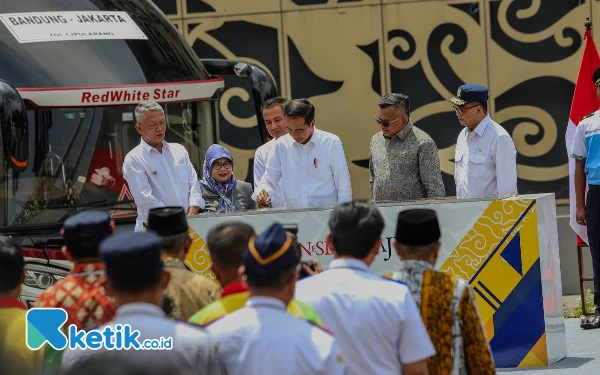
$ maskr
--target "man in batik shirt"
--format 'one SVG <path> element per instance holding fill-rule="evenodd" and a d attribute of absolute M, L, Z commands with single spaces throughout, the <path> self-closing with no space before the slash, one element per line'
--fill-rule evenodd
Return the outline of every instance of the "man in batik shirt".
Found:
<path fill-rule="evenodd" d="M 192 244 L 186 217 L 186 213 L 182 207 L 161 207 L 150 210 L 148 216 L 148 230 L 155 232 L 162 237 L 163 244 L 162 259 L 165 269 L 170 275 L 170 281 L 165 292 L 165 299 L 163 303 L 163 308 L 169 317 L 182 320 L 187 320 L 196 312 L 212 302 L 212 298 L 219 286 L 205 276 L 197 274 L 187 269 L 184 263 L 187 254 Z"/>
<path fill-rule="evenodd" d="M 74 324 L 80 330 L 88 329 L 92 327 L 106 323 L 113 318 L 115 311 L 113 300 L 107 296 L 103 285 L 105 278 L 104 273 L 105 267 L 99 258 L 98 251 L 100 242 L 113 233 L 114 223 L 106 212 L 100 211 L 85 211 L 66 219 L 61 233 L 64 239 L 63 254 L 75 264 L 70 274 L 42 293 L 36 300 L 35 308 L 61 308 L 67 311 L 68 317 L 64 328 Z"/>
<path fill-rule="evenodd" d="M 472 290 L 466 281 L 451 275 L 433 270 L 441 245 L 440 239 L 441 234 L 436 212 L 428 209 L 413 209 L 403 211 L 399 214 L 394 244 L 395 249 L 401 260 L 399 271 L 387 276 L 406 283 L 420 309 L 421 315 L 437 354 L 427 359 L 427 363 L 430 375 L 471 374 L 482 375 L 495 374 L 495 366 L 479 315 Z"/>

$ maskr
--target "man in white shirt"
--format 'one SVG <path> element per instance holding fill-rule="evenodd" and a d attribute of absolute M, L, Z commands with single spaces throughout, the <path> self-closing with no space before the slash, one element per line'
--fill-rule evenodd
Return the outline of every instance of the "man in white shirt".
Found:
<path fill-rule="evenodd" d="M 139 104 L 135 110 L 136 122 L 135 128 L 142 138 L 140 144 L 126 155 L 123 166 L 123 175 L 128 184 L 137 206 L 137 217 L 135 231 L 142 231 L 150 209 L 159 207 L 172 206 L 183 207 L 188 215 L 195 215 L 205 204 L 201 192 L 196 172 L 189 158 L 188 152 L 181 144 L 165 142 L 166 124 L 163 108 L 157 103 L 152 101 L 146 101 Z"/>
<path fill-rule="evenodd" d="M 276 141 L 268 158 L 265 172 L 258 185 L 257 206 L 262 207 L 268 207 L 275 190 L 281 180 L 283 184 L 283 192 L 286 208 L 299 208 L 333 206 L 338 203 L 350 201 L 352 197 L 352 192 L 349 172 L 341 140 L 335 135 L 315 128 L 315 107 L 306 99 L 297 99 L 289 102 L 285 108 L 285 119 L 288 133 Z"/>
<path fill-rule="evenodd" d="M 330 333 L 306 320 L 297 318 L 286 311 L 286 307 L 293 298 L 301 255 L 300 247 L 290 234 L 286 233 L 280 224 L 274 223 L 262 234 L 252 236 L 243 254 L 243 265 L 240 269 L 240 276 L 243 272 L 251 294 L 243 308 L 229 314 L 207 326 L 207 330 L 218 346 L 220 355 L 229 375 L 261 375 L 265 374 L 290 375 L 345 375 L 344 357 L 337 346 L 336 340 Z"/>
<path fill-rule="evenodd" d="M 254 164 L 254 187 L 255 192 L 252 197 L 255 201 L 256 199 L 258 185 L 264 173 L 268 156 L 274 145 L 276 140 L 288 133 L 285 118 L 284 107 L 288 101 L 281 97 L 275 97 L 264 102 L 261 108 L 262 114 L 265 124 L 267 130 L 272 139 L 258 148 L 255 153 Z M 285 202 L 283 196 L 283 183 L 280 181 L 271 198 L 271 208 L 285 208 Z"/>
<path fill-rule="evenodd" d="M 453 104 L 459 123 L 465 127 L 458 136 L 455 152 L 455 169 L 456 197 L 461 198 L 482 198 L 486 197 L 503 198 L 518 194 L 517 188 L 516 149 L 513 140 L 504 128 L 492 120 L 487 112 L 488 88 L 479 85 L 467 84 L 460 87 L 456 96 L 448 100 Z"/>
<path fill-rule="evenodd" d="M 331 262 L 328 270 L 297 282 L 295 298 L 313 306 L 327 328 L 333 331 L 347 363 L 349 374 L 406 375 L 427 374 L 426 359 L 436 354 L 415 302 L 405 283 L 387 279 L 370 272 L 369 266 L 380 252 L 384 219 L 375 205 L 361 202 L 349 202 L 338 205 L 332 212 L 329 221 L 330 233 L 327 237 L 327 245 L 334 251 L 336 259 Z"/>

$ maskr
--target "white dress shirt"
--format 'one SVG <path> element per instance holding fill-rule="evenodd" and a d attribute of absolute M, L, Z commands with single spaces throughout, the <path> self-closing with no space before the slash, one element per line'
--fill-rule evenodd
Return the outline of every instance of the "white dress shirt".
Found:
<path fill-rule="evenodd" d="M 127 183 L 136 203 L 138 216 L 136 222 L 135 231 L 143 231 L 143 222 L 147 220 L 149 210 L 156 207 L 175 206 L 183 207 L 186 213 L 191 205 L 204 208 L 205 203 L 202 196 L 196 172 L 189 158 L 187 150 L 181 144 L 163 142 L 162 153 L 149 145 L 142 139 L 140 145 L 137 146 L 126 155 L 123 166 L 123 176 Z"/>
<path fill-rule="evenodd" d="M 465 127 L 458 136 L 455 152 L 455 172 L 456 194 L 458 198 L 481 198 L 486 197 L 501 198 L 518 194 L 517 187 L 516 150 L 513 140 L 505 129 L 494 121 L 493 122 L 488 114 L 473 131 Z"/>
<path fill-rule="evenodd" d="M 95 357 L 105 363 L 120 361 L 137 369 L 149 374 L 209 374 L 220 375 L 226 373 L 216 351 L 216 347 L 205 329 L 190 324 L 169 319 L 160 307 L 147 303 L 134 302 L 123 305 L 117 309 L 114 319 L 108 323 L 94 329 L 102 332 L 106 326 L 114 329 L 118 325 L 129 324 L 132 330 L 139 330 L 138 340 L 141 344 L 148 339 L 156 339 L 172 337 L 172 350 L 111 350 L 104 347 L 96 350 L 86 349 L 65 349 L 62 359 L 61 370 L 66 370 L 76 365 L 81 361 L 91 360 Z M 107 366 L 106 374 L 111 373 L 109 364 Z"/>
<path fill-rule="evenodd" d="M 332 261 L 326 271 L 299 281 L 296 286 L 295 298 L 314 307 L 326 327 L 332 330 L 346 360 L 350 374 L 361 375 L 367 374 L 388 375 L 402 374 L 402 364 L 409 364 L 423 360 L 436 354 L 417 307 L 406 285 L 371 273 L 367 265 L 359 260 L 340 258 Z"/>
<path fill-rule="evenodd" d="M 265 375 L 269 374 L 286 375 L 345 375 L 344 357 L 339 350 L 334 337 L 322 329 L 288 313 L 283 301 L 269 297 L 250 297 L 243 308 L 227 315 L 206 327 L 219 349 L 219 353 L 229 375 Z"/>
<path fill-rule="evenodd" d="M 257 188 L 257 195 L 264 189 L 272 197 L 280 181 L 282 181 L 286 208 L 299 208 L 331 206 L 352 200 L 352 192 L 349 172 L 341 140 L 335 134 L 315 129 L 310 141 L 303 145 L 297 142 L 288 134 L 283 136 L 278 139 L 268 157 L 265 172 Z"/>
<path fill-rule="evenodd" d="M 270 153 L 276 141 L 276 138 L 259 147 L 255 152 L 254 165 L 254 192 L 252 198 L 256 200 L 258 184 L 264 174 L 269 153 Z M 285 200 L 283 196 L 283 184 L 281 180 L 280 181 L 272 196 L 270 196 L 271 200 L 271 207 L 276 209 L 277 208 L 281 209 L 285 208 Z"/>

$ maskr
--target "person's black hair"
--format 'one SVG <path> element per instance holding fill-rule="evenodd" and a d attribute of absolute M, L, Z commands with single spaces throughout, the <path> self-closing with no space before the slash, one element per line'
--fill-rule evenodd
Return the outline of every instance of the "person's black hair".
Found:
<path fill-rule="evenodd" d="M 19 286 L 24 267 L 24 258 L 20 248 L 10 237 L 0 237 L 0 293 L 5 294 L 10 292 Z"/>
<path fill-rule="evenodd" d="M 382 233 L 385 225 L 383 218 L 377 207 L 372 204 L 360 201 L 355 201 L 338 204 L 332 212 L 328 223 L 336 253 L 340 255 L 350 256 L 359 259 L 365 258 L 369 253 L 378 239 L 380 239 Z"/>
<path fill-rule="evenodd" d="M 303 118 L 306 125 L 310 125 L 315 117 L 315 108 L 312 103 L 305 99 L 294 99 L 289 102 L 284 109 L 286 117 L 293 118 Z"/>
<path fill-rule="evenodd" d="M 399 110 L 406 112 L 406 116 L 410 118 L 410 97 L 404 94 L 400 93 L 389 93 L 384 95 L 381 99 L 378 104 L 379 108 L 384 109 L 392 106 Z"/>
<path fill-rule="evenodd" d="M 240 221 L 230 221 L 218 225 L 210 229 L 207 236 L 206 242 L 212 261 L 217 265 L 224 268 L 238 268 L 242 265 L 243 251 L 248 245 L 250 238 L 255 234 L 255 230 L 250 225 Z"/>
<path fill-rule="evenodd" d="M 267 100 L 262 104 L 261 109 L 261 114 L 265 110 L 273 107 L 277 105 L 281 106 L 282 109 L 285 110 L 286 105 L 288 102 L 288 100 L 282 97 L 278 96 Z"/>

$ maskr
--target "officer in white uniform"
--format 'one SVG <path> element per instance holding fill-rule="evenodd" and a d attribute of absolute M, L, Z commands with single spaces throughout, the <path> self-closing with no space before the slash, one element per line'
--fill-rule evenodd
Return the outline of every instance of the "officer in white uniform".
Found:
<path fill-rule="evenodd" d="M 487 108 L 488 98 L 488 88 L 479 85 L 468 84 L 460 86 L 456 96 L 448 100 L 453 104 L 459 123 L 465 127 L 458 136 L 455 152 L 455 169 L 456 197 L 461 198 L 481 198 L 485 197 L 502 198 L 518 194 L 517 188 L 516 149 L 513 140 L 505 129 L 490 118 Z"/>
<path fill-rule="evenodd" d="M 385 223 L 376 205 L 360 202 L 341 203 L 333 210 L 329 221 L 330 233 L 327 238 L 327 244 L 336 253 L 336 259 L 331 262 L 328 270 L 300 281 L 296 288 L 296 299 L 311 305 L 316 309 L 325 326 L 333 331 L 348 364 L 349 374 L 358 375 L 372 374 L 383 375 L 410 375 L 427 373 L 426 359 L 436 354 L 417 307 L 405 283 L 387 279 L 370 272 L 369 266 L 380 252 L 381 236 Z"/>
<path fill-rule="evenodd" d="M 146 101 L 139 104 L 135 109 L 136 123 L 135 127 L 141 138 L 140 144 L 133 149 L 126 155 L 123 165 L 123 176 L 128 184 L 137 206 L 136 232 L 143 231 L 150 209 L 159 207 L 172 206 L 183 207 L 187 215 L 196 215 L 205 205 L 196 172 L 185 147 L 176 143 L 169 143 L 165 141 L 167 127 L 163 108 L 158 103 L 151 101 Z"/>
<path fill-rule="evenodd" d="M 95 329 L 103 333 L 106 327 L 112 327 L 114 332 L 117 326 L 130 325 L 132 330 L 138 330 L 140 334 L 138 340 L 141 343 L 148 339 L 172 338 L 171 350 L 124 350 L 108 349 L 104 346 L 97 350 L 84 349 L 65 350 L 62 360 L 62 370 L 66 371 L 84 365 L 89 361 L 104 364 L 104 373 L 109 374 L 113 372 L 111 365 L 117 363 L 124 363 L 134 370 L 150 375 L 175 374 L 225 374 L 224 368 L 216 353 L 216 348 L 205 330 L 197 326 L 168 319 L 162 309 L 163 293 L 169 282 L 169 274 L 164 268 L 161 260 L 162 242 L 161 237 L 151 231 L 146 232 L 120 232 L 109 237 L 100 244 L 100 257 L 105 264 L 108 278 L 107 286 L 114 297 L 117 308 L 114 320 Z"/>
<path fill-rule="evenodd" d="M 243 270 L 251 295 L 244 308 L 231 313 L 207 326 L 208 331 L 218 345 L 218 349 L 229 375 L 256 375 L 275 374 L 280 375 L 345 374 L 344 357 L 340 351 L 333 336 L 328 332 L 302 319 L 297 318 L 286 312 L 286 307 L 293 298 L 301 254 L 299 246 L 280 224 L 275 223 L 259 236 L 253 236 L 243 254 Z"/>

